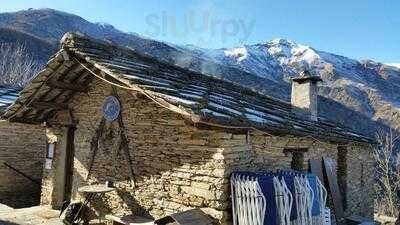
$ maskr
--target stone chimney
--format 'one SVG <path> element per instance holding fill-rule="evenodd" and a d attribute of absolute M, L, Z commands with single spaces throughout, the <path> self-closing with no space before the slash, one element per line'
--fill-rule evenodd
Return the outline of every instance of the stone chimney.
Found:
<path fill-rule="evenodd" d="M 317 83 L 323 80 L 318 76 L 313 76 L 307 71 L 303 71 L 299 77 L 292 78 L 292 86 L 291 103 L 293 107 L 293 111 L 297 114 L 313 121 L 318 121 L 318 109 L 317 102 L 318 94 Z"/>

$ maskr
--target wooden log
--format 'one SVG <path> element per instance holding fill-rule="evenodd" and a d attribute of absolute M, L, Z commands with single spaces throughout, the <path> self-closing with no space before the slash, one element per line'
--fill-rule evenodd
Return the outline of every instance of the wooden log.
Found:
<path fill-rule="evenodd" d="M 329 185 L 328 187 L 332 197 L 333 202 L 334 212 L 336 220 L 337 225 L 345 225 L 346 223 L 343 206 L 342 203 L 342 198 L 337 181 L 336 169 L 333 160 L 329 158 L 323 157 L 324 167 L 324 169 Z"/>
<path fill-rule="evenodd" d="M 309 162 L 309 166 L 310 172 L 317 176 L 321 182 L 322 183 L 323 183 L 326 188 L 328 185 L 325 181 L 323 174 L 323 169 L 322 160 L 320 159 L 310 159 Z"/>

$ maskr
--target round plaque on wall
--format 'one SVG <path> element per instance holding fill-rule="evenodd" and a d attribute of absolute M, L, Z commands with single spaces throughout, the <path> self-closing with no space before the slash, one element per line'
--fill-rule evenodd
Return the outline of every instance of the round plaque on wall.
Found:
<path fill-rule="evenodd" d="M 121 108 L 119 100 L 114 96 L 109 96 L 107 97 L 106 97 L 105 101 L 104 101 L 102 109 L 104 118 L 108 121 L 113 121 L 117 119 L 120 113 Z"/>

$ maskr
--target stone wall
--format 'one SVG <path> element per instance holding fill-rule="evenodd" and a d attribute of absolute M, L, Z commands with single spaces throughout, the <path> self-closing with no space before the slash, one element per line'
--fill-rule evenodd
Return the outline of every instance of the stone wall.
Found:
<path fill-rule="evenodd" d="M 175 212 L 195 207 L 199 207 L 220 221 L 227 220 L 227 190 L 223 189 L 226 183 L 224 171 L 225 166 L 223 152 L 225 144 L 232 138 L 232 134 L 216 131 L 199 129 L 187 125 L 182 117 L 162 107 L 142 96 L 118 89 L 118 95 L 123 109 L 122 116 L 126 134 L 129 142 L 129 151 L 135 175 L 135 188 L 131 184 L 129 173 L 129 166 L 123 151 L 116 151 L 117 134 L 120 128 L 117 122 L 107 122 L 95 157 L 91 151 L 91 142 L 98 128 L 102 117 L 101 108 L 104 100 L 111 92 L 110 86 L 96 80 L 88 93 L 76 97 L 72 103 L 74 119 L 78 121 L 75 137 L 75 149 L 73 191 L 73 198 L 83 197 L 78 192 L 78 188 L 84 185 L 96 183 L 103 183 L 108 180 L 114 182 L 117 188 L 116 192 L 107 193 L 105 197 L 93 204 L 95 209 L 104 213 L 132 213 L 149 214 L 156 218 Z M 58 182 L 55 177 L 56 172 L 47 171 L 44 183 L 42 200 L 43 204 L 54 202 L 54 193 L 60 191 L 54 190 L 53 185 Z M 63 116 L 57 116 L 51 123 L 64 123 Z M 88 170 L 91 158 L 95 159 L 88 178 Z M 50 129 L 57 130 L 57 126 L 53 125 Z M 55 159 L 53 169 L 58 167 Z M 62 151 L 58 147 L 58 153 Z"/>
<path fill-rule="evenodd" d="M 4 165 L 6 163 L 19 170 L 40 183 L 42 174 L 43 162 L 45 151 L 45 142 L 44 127 L 37 125 L 36 126 L 16 123 L 10 123 L 6 121 L 0 121 L 0 203 L 6 204 L 15 207 L 23 207 L 35 205 L 39 203 L 40 191 L 40 185 L 34 184 L 28 179 L 22 176 Z"/>
<path fill-rule="evenodd" d="M 73 191 L 73 198 L 81 198 L 78 188 L 84 185 L 109 181 L 114 181 L 118 191 L 108 193 L 92 205 L 96 210 L 105 213 L 131 213 L 149 215 L 156 218 L 175 212 L 195 207 L 201 208 L 212 216 L 221 224 L 229 224 L 231 220 L 230 216 L 229 179 L 232 171 L 241 170 L 253 170 L 290 169 L 291 157 L 283 152 L 283 148 L 310 148 L 304 155 L 304 168 L 307 168 L 308 159 L 326 156 L 337 160 L 337 145 L 325 143 L 309 138 L 283 137 L 273 137 L 256 132 L 245 134 L 233 134 L 222 131 L 199 129 L 186 123 L 181 116 L 152 102 L 145 97 L 132 91 L 116 90 L 122 106 L 122 118 L 124 125 L 124 131 L 128 139 L 129 153 L 135 173 L 135 186 L 132 185 L 128 161 L 123 151 L 117 151 L 120 128 L 118 122 L 106 122 L 105 127 L 99 138 L 97 152 L 94 157 L 91 147 L 102 117 L 101 109 L 104 99 L 113 92 L 110 86 L 95 80 L 88 93 L 75 97 L 72 104 L 74 119 L 78 122 L 75 137 L 75 149 Z M 44 182 L 46 191 L 42 199 L 49 199 L 54 181 L 50 171 Z M 67 123 L 65 116 L 59 115 L 51 122 L 55 124 Z M 90 159 L 95 161 L 88 177 Z M 354 171 L 349 167 L 349 178 Z M 347 188 L 351 190 L 354 185 L 349 183 Z"/>
<path fill-rule="evenodd" d="M 375 183 L 374 178 L 374 162 L 371 147 L 365 146 L 353 145 L 348 147 L 347 162 L 348 173 L 347 174 L 347 211 L 350 211 L 359 215 L 371 218 L 373 217 L 374 209 L 373 207 L 374 203 L 374 187 Z"/>
<path fill-rule="evenodd" d="M 290 165 L 291 159 L 290 155 L 285 155 L 283 150 L 287 148 L 290 149 L 296 149 L 307 148 L 308 150 L 304 155 L 304 168 L 308 168 L 308 159 L 320 159 L 323 157 L 328 157 L 334 160 L 338 169 L 338 165 L 345 165 L 344 171 L 337 171 L 337 175 L 343 173 L 345 181 L 344 184 L 339 183 L 340 189 L 346 191 L 344 198 L 346 208 L 346 214 L 349 215 L 353 214 L 373 218 L 374 204 L 373 205 L 374 197 L 373 187 L 374 185 L 374 169 L 372 153 L 372 146 L 357 144 L 353 144 L 346 146 L 340 146 L 333 144 L 322 142 L 315 139 L 308 138 L 286 137 L 270 137 L 254 133 L 250 137 L 254 160 L 247 160 L 254 163 L 241 163 L 239 154 L 235 157 L 236 163 L 232 164 L 231 169 L 247 169 L 251 170 L 255 168 L 268 170 L 285 168 L 290 170 Z M 342 147 L 348 149 L 344 153 L 346 162 L 341 162 L 338 156 L 338 148 Z"/>

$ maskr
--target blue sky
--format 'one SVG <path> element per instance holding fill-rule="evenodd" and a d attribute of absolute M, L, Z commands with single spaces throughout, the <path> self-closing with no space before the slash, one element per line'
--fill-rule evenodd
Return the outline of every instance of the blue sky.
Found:
<path fill-rule="evenodd" d="M 262 43 L 277 37 L 286 38 L 322 50 L 358 59 L 372 59 L 382 62 L 400 62 L 400 1 L 387 1 L 358 0 L 348 1 L 341 0 L 331 1 L 310 0 L 298 1 L 288 0 L 276 1 L 262 0 L 258 1 L 232 0 L 189 0 L 185 1 L 159 0 L 124 1 L 120 0 L 109 1 L 105 0 L 11 0 L 0 0 L 0 12 L 15 11 L 30 8 L 52 8 L 76 14 L 92 22 L 106 22 L 123 31 L 134 32 L 156 39 L 178 44 L 191 44 L 208 48 L 232 47 L 244 44 Z"/>

